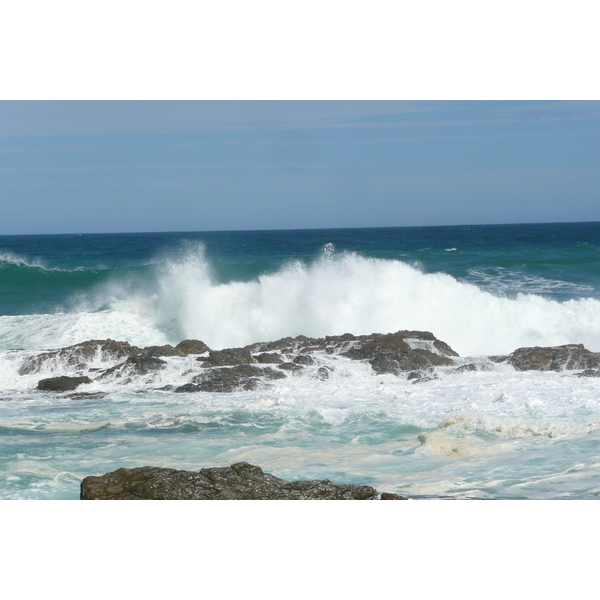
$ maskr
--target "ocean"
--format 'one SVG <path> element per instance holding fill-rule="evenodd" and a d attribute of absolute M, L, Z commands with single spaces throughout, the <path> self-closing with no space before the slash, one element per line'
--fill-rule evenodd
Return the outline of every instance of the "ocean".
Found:
<path fill-rule="evenodd" d="M 78 396 L 35 389 L 40 378 L 80 374 L 77 365 L 53 363 L 34 373 L 19 374 L 20 367 L 34 355 L 90 340 L 114 339 L 142 347 L 199 339 L 215 350 L 295 336 L 361 335 L 405 330 L 428 331 L 475 364 L 482 357 L 508 354 L 520 347 L 581 343 L 591 351 L 600 352 L 600 222 L 432 227 L 213 232 L 0 236 L 0 499 L 78 499 L 81 478 L 122 468 L 149 465 L 194 470 L 246 461 L 284 479 L 329 479 L 336 483 L 357 483 L 415 498 L 536 499 L 591 499 L 600 496 L 600 378 L 576 377 L 572 371 L 517 371 L 505 364 L 464 372 L 439 367 L 434 378 L 416 383 L 403 375 L 376 374 L 368 363 L 321 355 L 316 362 L 331 366 L 331 375 L 323 381 L 311 367 L 248 391 L 174 393 L 174 388 L 189 382 L 200 366 L 195 356 L 163 357 L 168 366 L 160 371 L 123 379 L 96 380 L 78 387 Z M 99 356 L 93 369 L 112 367 Z"/>

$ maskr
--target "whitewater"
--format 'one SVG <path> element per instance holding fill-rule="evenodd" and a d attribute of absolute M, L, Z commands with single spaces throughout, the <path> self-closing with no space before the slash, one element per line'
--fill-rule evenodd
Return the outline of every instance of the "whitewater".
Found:
<path fill-rule="evenodd" d="M 491 364 L 485 357 L 508 354 L 520 347 L 583 344 L 591 351 L 600 352 L 600 226 L 596 224 L 555 225 L 286 232 L 229 232 L 206 234 L 130 234 L 99 236 L 20 236 L 0 238 L 0 498 L 78 498 L 78 483 L 83 477 L 127 466 L 151 465 L 195 469 L 245 460 L 286 479 L 327 478 L 340 483 L 360 483 L 407 495 L 488 498 L 595 498 L 600 492 L 600 464 L 595 455 L 600 429 L 600 379 L 575 377 L 571 372 L 517 372 L 507 364 Z M 95 380 L 78 388 L 81 398 L 36 390 L 40 378 L 78 372 L 73 366 L 57 363 L 31 374 L 18 373 L 25 360 L 44 351 L 111 337 L 144 348 L 199 338 L 214 350 L 297 336 L 366 335 L 400 330 L 430 331 L 460 354 L 457 364 L 479 364 L 475 371 L 438 368 L 433 379 L 416 384 L 402 375 L 375 375 L 370 365 L 321 352 L 315 365 L 252 391 L 177 394 L 172 391 L 200 371 L 196 357 L 165 357 L 166 369 L 124 380 Z M 98 355 L 91 368 L 103 370 L 113 365 Z M 318 375 L 318 368 L 326 365 L 332 374 L 324 382 Z"/>

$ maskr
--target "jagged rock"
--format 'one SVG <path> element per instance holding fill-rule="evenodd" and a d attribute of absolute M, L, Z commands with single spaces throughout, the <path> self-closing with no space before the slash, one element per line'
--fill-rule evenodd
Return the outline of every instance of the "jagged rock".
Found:
<path fill-rule="evenodd" d="M 338 486 L 328 480 L 318 481 L 287 481 L 263 472 L 261 468 L 244 462 L 240 462 L 224 468 L 205 468 L 197 472 L 155 467 L 123 468 L 98 476 L 89 476 L 82 480 L 80 498 L 84 500 L 103 500 L 107 499 L 124 500 L 176 500 L 307 500 L 311 499 L 328 500 L 370 500 L 377 499 L 377 492 L 373 487 L 347 484 Z"/>
<path fill-rule="evenodd" d="M 97 359 L 106 361 L 128 357 L 142 353 L 141 349 L 131 345 L 127 342 L 121 342 L 108 339 L 106 340 L 92 340 L 60 349 L 39 354 L 26 359 L 19 369 L 19 374 L 24 375 L 44 370 L 51 366 L 60 367 L 71 367 L 79 369 L 86 368 L 89 363 Z"/>
<path fill-rule="evenodd" d="M 228 348 L 230 349 L 217 350 L 211 350 L 207 359 L 199 358 L 203 363 L 203 367 L 208 368 L 218 366 L 230 366 L 248 364 L 256 364 L 257 360 L 253 357 L 248 348 Z"/>
<path fill-rule="evenodd" d="M 233 367 L 219 367 L 213 368 L 195 377 L 191 383 L 181 386 L 174 391 L 179 392 L 217 392 L 222 393 L 231 392 L 238 389 L 242 389 L 247 391 L 256 389 L 261 382 L 265 380 L 273 380 L 285 378 L 285 374 L 277 371 L 269 367 L 264 368 L 253 365 L 237 365 Z"/>
<path fill-rule="evenodd" d="M 126 361 L 115 366 L 104 372 L 98 379 L 103 379 L 112 376 L 121 377 L 124 375 L 146 375 L 150 372 L 165 368 L 167 362 L 157 357 L 146 354 L 137 355 L 129 357 Z"/>
<path fill-rule="evenodd" d="M 377 374 L 390 373 L 397 374 L 404 371 L 411 371 L 436 366 L 445 366 L 455 364 L 451 357 L 458 357 L 457 353 L 449 346 L 428 332 L 410 331 L 399 331 L 392 334 L 374 334 L 357 338 L 358 343 L 341 354 L 355 360 L 367 360 Z"/>
<path fill-rule="evenodd" d="M 517 349 L 502 361 L 498 360 L 494 362 L 507 362 L 519 371 L 533 370 L 544 371 L 578 370 L 583 369 L 600 369 L 600 353 L 593 353 L 585 348 L 583 344 L 569 344 L 555 347 L 527 347 Z"/>
<path fill-rule="evenodd" d="M 191 339 L 186 339 L 179 343 L 175 348 L 177 350 L 187 355 L 192 354 L 202 354 L 211 350 L 203 341 Z"/>
<path fill-rule="evenodd" d="M 170 345 L 164 345 L 162 346 L 150 346 L 143 349 L 144 354 L 156 357 L 165 356 L 186 356 L 186 353 Z"/>
<path fill-rule="evenodd" d="M 38 390 L 60 392 L 71 391 L 75 389 L 80 385 L 86 383 L 92 383 L 91 379 L 85 376 L 77 377 L 60 376 L 56 377 L 48 378 L 39 381 L 37 387 Z"/>
<path fill-rule="evenodd" d="M 280 355 L 276 352 L 270 353 L 264 352 L 254 356 L 258 363 L 265 364 L 280 364 L 284 362 Z"/>

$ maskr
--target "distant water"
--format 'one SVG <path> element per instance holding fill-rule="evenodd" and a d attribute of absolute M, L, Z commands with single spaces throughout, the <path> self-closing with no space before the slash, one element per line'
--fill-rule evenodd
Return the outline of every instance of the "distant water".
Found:
<path fill-rule="evenodd" d="M 510 368 L 450 375 L 441 372 L 437 380 L 416 385 L 402 377 L 374 375 L 368 364 L 337 364 L 333 376 L 324 382 L 305 374 L 276 382 L 269 389 L 229 394 L 175 394 L 158 388 L 187 381 L 182 374 L 194 368 L 194 359 L 170 358 L 169 367 L 154 378 L 114 384 L 103 398 L 75 400 L 34 390 L 38 379 L 67 370 L 21 376 L 16 371 L 27 355 L 88 340 L 111 338 L 146 347 L 197 337 L 216 349 L 299 335 L 365 334 L 409 329 L 431 331 L 463 356 L 502 354 L 523 346 L 583 343 L 591 350 L 600 351 L 600 223 L 239 232 L 21 236 L 0 236 L 0 498 L 77 498 L 80 478 L 124 466 L 157 465 L 194 469 L 246 460 L 285 478 L 320 478 L 373 485 L 381 491 L 493 498 L 593 498 L 600 493 L 600 461 L 596 460 L 600 429 L 600 381 L 558 373 L 516 373 Z M 80 389 L 100 391 L 96 381 Z"/>

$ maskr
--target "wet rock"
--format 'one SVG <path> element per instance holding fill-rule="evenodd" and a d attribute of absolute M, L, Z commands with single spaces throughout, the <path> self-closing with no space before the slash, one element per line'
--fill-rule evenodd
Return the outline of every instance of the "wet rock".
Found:
<path fill-rule="evenodd" d="M 137 355 L 129 357 L 126 361 L 115 366 L 104 372 L 98 379 L 103 379 L 112 376 L 119 377 L 137 375 L 146 375 L 152 372 L 165 368 L 167 364 L 167 362 L 157 357 L 146 354 Z"/>
<path fill-rule="evenodd" d="M 57 377 L 47 378 L 39 381 L 37 387 L 38 390 L 60 392 L 71 391 L 77 388 L 79 385 L 92 382 L 92 380 L 85 376 L 77 377 L 59 376 Z"/>
<path fill-rule="evenodd" d="M 272 353 L 264 352 L 254 356 L 258 363 L 263 364 L 280 364 L 284 362 L 280 355 L 274 352 Z"/>
<path fill-rule="evenodd" d="M 181 352 L 186 355 L 193 354 L 191 355 L 199 354 L 203 354 L 210 351 L 210 348 L 203 342 L 199 340 L 191 339 L 186 339 L 179 343 L 175 348 L 177 350 Z"/>
<path fill-rule="evenodd" d="M 304 368 L 303 366 L 296 364 L 292 362 L 287 362 L 280 364 L 276 367 L 282 370 L 294 372 L 298 372 L 303 370 Z"/>
<path fill-rule="evenodd" d="M 91 392 L 87 393 L 83 392 L 78 392 L 80 393 L 67 394 L 66 398 L 67 397 L 74 400 L 103 399 L 107 394 L 103 392 Z"/>
<path fill-rule="evenodd" d="M 600 370 L 596 369 L 587 369 L 582 372 L 577 374 L 576 376 L 579 377 L 600 377 Z"/>
<path fill-rule="evenodd" d="M 314 358 L 309 355 L 303 354 L 302 354 L 293 358 L 292 362 L 295 364 L 299 365 L 308 366 L 313 365 L 315 361 Z"/>
<path fill-rule="evenodd" d="M 231 366 L 247 364 L 256 364 L 257 360 L 253 357 L 248 348 L 228 348 L 230 349 L 218 350 L 211 350 L 208 357 L 205 359 L 197 359 L 202 360 L 203 364 L 202 366 L 208 368 L 218 366 Z"/>
<path fill-rule="evenodd" d="M 285 378 L 285 374 L 277 371 L 269 367 L 264 368 L 253 365 L 237 365 L 233 367 L 221 367 L 213 368 L 195 377 L 191 383 L 181 386 L 174 391 L 179 392 L 212 392 L 225 393 L 237 390 L 254 390 L 263 382 Z"/>
<path fill-rule="evenodd" d="M 341 354 L 355 360 L 366 360 L 377 374 L 392 373 L 397 375 L 401 372 L 425 369 L 429 367 L 454 365 L 453 357 L 458 357 L 457 353 L 449 346 L 428 332 L 410 331 L 399 331 L 392 334 L 374 334 L 357 338 L 358 343 Z"/>
<path fill-rule="evenodd" d="M 373 487 L 347 484 L 338 486 L 328 480 L 316 481 L 287 481 L 263 472 L 261 468 L 244 462 L 240 462 L 224 468 L 206 468 L 196 472 L 154 467 L 124 468 L 99 476 L 87 476 L 81 483 L 80 498 L 84 500 L 177 500 L 317 500 L 370 500 L 377 499 L 377 492 Z"/>
<path fill-rule="evenodd" d="M 385 492 L 381 494 L 380 499 L 383 500 L 406 500 L 408 499 L 404 497 L 394 493 L 389 493 Z"/>
<path fill-rule="evenodd" d="M 109 339 L 105 340 L 92 340 L 64 348 L 35 355 L 24 361 L 19 370 L 19 375 L 24 375 L 45 370 L 52 367 L 71 367 L 77 369 L 85 369 L 90 362 L 97 360 L 109 361 L 121 359 L 142 353 L 141 349 L 131 345 L 127 342 L 122 342 Z"/>
<path fill-rule="evenodd" d="M 330 373 L 334 370 L 327 366 L 323 366 L 318 369 L 317 374 L 317 378 L 321 380 L 324 380 L 329 379 Z"/>
<path fill-rule="evenodd" d="M 531 347 L 519 348 L 504 359 L 518 371 L 536 370 L 541 371 L 560 371 L 565 370 L 600 369 L 600 353 L 593 353 L 585 348 L 583 344 L 569 344 L 555 347 Z"/>
<path fill-rule="evenodd" d="M 144 354 L 156 357 L 167 356 L 186 356 L 186 353 L 170 345 L 165 345 L 161 346 L 150 346 L 143 349 Z"/>

